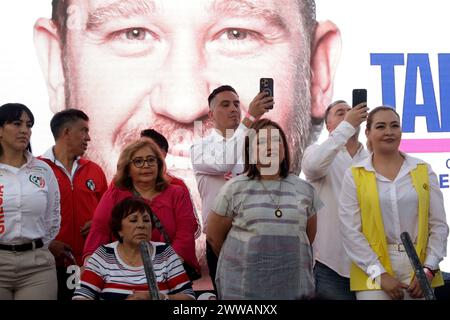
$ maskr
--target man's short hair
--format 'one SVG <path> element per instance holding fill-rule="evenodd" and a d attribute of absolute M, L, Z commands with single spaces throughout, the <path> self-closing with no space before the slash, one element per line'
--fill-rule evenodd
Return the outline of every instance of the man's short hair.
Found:
<path fill-rule="evenodd" d="M 223 85 L 213 90 L 211 94 L 209 95 L 208 100 L 208 104 L 211 109 L 211 104 L 213 100 L 216 96 L 222 92 L 225 92 L 230 91 L 238 95 L 235 89 L 232 87 L 228 85 Z"/>
<path fill-rule="evenodd" d="M 333 102 L 327 107 L 327 108 L 325 112 L 324 119 L 324 120 L 326 124 L 328 120 L 328 116 L 332 108 L 337 105 L 343 103 L 348 105 L 348 103 L 344 100 L 338 100 Z"/>
<path fill-rule="evenodd" d="M 151 139 L 158 145 L 161 150 L 167 153 L 169 149 L 169 145 L 167 139 L 162 134 L 157 131 L 153 129 L 146 129 L 141 131 L 140 136 L 143 137 L 147 137 Z"/>
<path fill-rule="evenodd" d="M 89 117 L 82 111 L 77 109 L 66 109 L 55 114 L 51 120 L 50 125 L 53 136 L 56 141 L 61 135 L 63 129 L 68 125 L 72 124 L 79 120 L 89 121 Z"/>

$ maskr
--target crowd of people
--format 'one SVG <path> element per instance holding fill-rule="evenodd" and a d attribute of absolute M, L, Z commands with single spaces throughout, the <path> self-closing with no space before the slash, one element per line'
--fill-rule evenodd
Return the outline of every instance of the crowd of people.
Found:
<path fill-rule="evenodd" d="M 401 135 L 400 117 L 392 108 L 381 106 L 370 111 L 365 103 L 352 108 L 344 101 L 335 101 L 326 110 L 325 123 L 330 136 L 322 143 L 309 146 L 303 155 L 302 166 L 307 181 L 292 173 L 290 144 L 283 127 L 263 116 L 273 107 L 274 99 L 265 92 L 257 94 L 245 112 L 241 107 L 238 93 L 230 86 L 219 86 L 208 97 L 210 119 L 214 127 L 211 134 L 195 141 L 191 148 L 191 158 L 202 201 L 202 221 L 198 221 L 189 189 L 182 180 L 167 173 L 165 161 L 168 145 L 164 136 L 152 129 L 145 130 L 122 149 L 112 181 L 108 182 L 101 166 L 83 157 L 90 141 L 88 115 L 78 109 L 66 109 L 55 114 L 50 125 L 56 143 L 43 155 L 36 158 L 31 152 L 30 139 L 35 117 L 25 105 L 8 103 L 0 108 L 0 299 L 75 299 L 151 299 L 139 244 L 143 241 L 150 243 L 152 263 L 160 299 L 189 300 L 197 298 L 191 283 L 202 275 L 195 248 L 201 225 L 206 236 L 206 256 L 212 284 L 211 293 L 219 299 L 323 299 L 354 300 L 423 299 L 423 293 L 400 239 L 402 231 L 410 234 L 431 286 L 436 287 L 444 284 L 439 264 L 445 256 L 449 230 L 438 180 L 430 165 L 399 150 Z M 80 268 L 81 277 L 75 286 L 68 286 L 68 268 L 75 265 Z M 367 150 L 359 140 L 360 125 L 366 121 Z"/>

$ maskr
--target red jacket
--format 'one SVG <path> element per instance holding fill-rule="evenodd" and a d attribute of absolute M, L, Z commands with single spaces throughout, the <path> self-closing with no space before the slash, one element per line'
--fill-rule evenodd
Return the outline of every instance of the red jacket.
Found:
<path fill-rule="evenodd" d="M 61 200 L 61 226 L 60 231 L 55 239 L 64 242 L 72 247 L 74 256 L 78 265 L 82 265 L 82 256 L 85 240 L 81 234 L 80 230 L 88 221 L 92 220 L 95 209 L 101 198 L 107 189 L 107 181 L 102 169 L 94 162 L 81 158 L 78 161 L 78 167 L 73 179 L 73 187 L 69 178 L 63 170 L 63 169 L 47 158 L 41 157 L 39 158 L 46 162 L 52 169 L 57 179 L 59 187 Z"/>
<path fill-rule="evenodd" d="M 198 271 L 200 271 L 200 267 L 196 257 L 194 236 L 198 226 L 197 222 L 194 215 L 193 206 L 188 191 L 182 187 L 170 184 L 164 191 L 148 202 L 150 206 L 161 222 L 172 243 L 171 245 L 177 254 L 187 263 Z M 109 188 L 102 198 L 95 212 L 91 228 L 85 246 L 83 254 L 83 258 L 93 254 L 96 249 L 101 245 L 109 243 L 116 240 L 112 236 L 110 228 L 110 224 L 112 209 L 117 203 L 124 199 L 133 195 L 132 191 L 120 189 L 112 183 Z M 151 238 L 152 241 L 165 242 L 164 238 L 157 229 L 154 229 Z"/>

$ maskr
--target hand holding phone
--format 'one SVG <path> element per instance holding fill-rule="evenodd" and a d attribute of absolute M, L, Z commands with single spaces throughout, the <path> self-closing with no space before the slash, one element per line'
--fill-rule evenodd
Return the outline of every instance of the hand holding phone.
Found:
<path fill-rule="evenodd" d="M 261 78 L 260 81 L 260 92 L 266 92 L 268 97 L 274 97 L 274 82 L 272 78 Z M 269 109 L 273 109 L 273 105 L 267 108 Z"/>
<path fill-rule="evenodd" d="M 361 124 L 363 122 L 367 120 L 368 113 L 367 102 L 367 89 L 354 89 L 352 93 L 352 109 L 348 111 L 345 116 L 345 120 L 350 123 L 353 127 L 358 128 Z M 364 103 L 363 107 L 355 108 L 357 106 L 362 104 Z"/>
<path fill-rule="evenodd" d="M 355 107 L 360 104 L 364 102 L 365 103 L 367 103 L 367 90 L 365 89 L 353 89 L 352 94 L 352 107 Z"/>

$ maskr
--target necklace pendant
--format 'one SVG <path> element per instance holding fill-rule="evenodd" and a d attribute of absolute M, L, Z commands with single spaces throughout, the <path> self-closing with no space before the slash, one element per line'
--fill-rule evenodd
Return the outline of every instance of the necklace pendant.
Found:
<path fill-rule="evenodd" d="M 281 210 L 278 208 L 275 210 L 275 215 L 277 218 L 281 218 L 283 214 Z"/>

